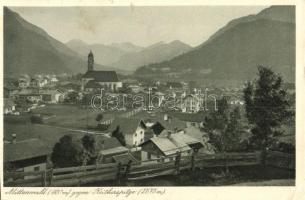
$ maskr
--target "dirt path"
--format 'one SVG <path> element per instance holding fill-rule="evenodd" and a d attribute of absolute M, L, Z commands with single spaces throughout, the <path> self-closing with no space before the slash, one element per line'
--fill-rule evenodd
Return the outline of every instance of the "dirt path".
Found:
<path fill-rule="evenodd" d="M 79 129 L 76 129 L 64 127 L 51 125 L 43 124 L 35 124 L 39 126 L 49 127 L 53 128 L 52 127 L 64 130 L 76 132 L 83 133 L 91 134 L 96 135 L 102 135 L 106 137 L 110 137 L 109 133 L 104 133 L 91 131 Z"/>

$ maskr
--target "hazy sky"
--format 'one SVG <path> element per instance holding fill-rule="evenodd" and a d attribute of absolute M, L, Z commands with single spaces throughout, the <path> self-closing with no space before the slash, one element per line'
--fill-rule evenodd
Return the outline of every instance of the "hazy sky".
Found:
<path fill-rule="evenodd" d="M 55 7 L 10 7 L 28 21 L 42 28 L 55 38 L 63 42 L 66 42 L 72 39 L 80 39 L 88 43 L 98 43 L 109 44 L 115 42 L 131 42 L 138 45 L 147 46 L 160 41 L 169 42 L 175 40 L 180 40 L 193 46 L 199 45 L 207 39 L 212 34 L 231 20 L 239 17 L 257 13 L 267 7 L 250 6 L 229 6 L 204 6 L 198 7 L 63 7 L 59 8 Z"/>

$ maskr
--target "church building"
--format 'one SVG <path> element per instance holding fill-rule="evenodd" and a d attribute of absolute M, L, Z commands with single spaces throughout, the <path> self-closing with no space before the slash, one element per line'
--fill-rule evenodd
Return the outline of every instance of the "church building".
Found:
<path fill-rule="evenodd" d="M 103 88 L 108 91 L 115 91 L 123 86 L 121 80 L 120 82 L 117 75 L 115 71 L 98 71 L 94 70 L 94 56 L 92 52 L 90 51 L 88 55 L 88 68 L 87 72 L 83 75 L 82 80 L 82 90 L 91 92 L 92 91 L 99 90 Z"/>

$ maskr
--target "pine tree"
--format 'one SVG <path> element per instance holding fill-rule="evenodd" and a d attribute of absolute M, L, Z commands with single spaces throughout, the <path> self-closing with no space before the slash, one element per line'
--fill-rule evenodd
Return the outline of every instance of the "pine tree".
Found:
<path fill-rule="evenodd" d="M 255 149 L 263 149 L 269 146 L 273 141 L 275 136 L 283 133 L 279 128 L 281 124 L 287 120 L 292 116 L 292 112 L 289 110 L 290 106 L 286 91 L 282 88 L 283 82 L 282 77 L 274 73 L 269 67 L 258 66 L 258 79 L 252 83 L 248 82 L 244 90 L 244 98 L 246 106 L 246 115 L 249 122 L 253 127 L 251 131 L 252 132 L 251 143 Z"/>

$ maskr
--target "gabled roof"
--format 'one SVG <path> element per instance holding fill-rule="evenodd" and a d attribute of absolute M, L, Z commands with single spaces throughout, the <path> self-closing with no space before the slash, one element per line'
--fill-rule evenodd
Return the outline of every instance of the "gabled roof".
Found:
<path fill-rule="evenodd" d="M 113 137 L 111 137 L 109 138 L 101 135 L 100 137 L 100 135 L 96 135 L 95 137 L 96 145 L 95 147 L 97 151 L 99 151 L 111 149 L 115 148 L 122 147 L 121 143 L 119 142 L 117 138 Z"/>
<path fill-rule="evenodd" d="M 120 147 L 109 148 L 111 149 L 100 150 L 99 153 L 100 154 L 104 156 L 106 155 L 113 154 L 117 154 L 124 153 L 128 152 L 128 148 L 127 148 L 123 146 L 118 146 Z"/>
<path fill-rule="evenodd" d="M 138 126 L 142 126 L 145 130 L 146 128 L 146 126 L 144 122 L 143 121 L 136 118 L 130 117 L 131 118 L 120 117 L 116 117 L 107 130 L 114 131 L 118 126 L 123 133 L 124 134 L 133 134 L 136 130 Z"/>
<path fill-rule="evenodd" d="M 92 78 L 97 82 L 118 82 L 119 80 L 117 75 L 115 71 L 87 71 L 83 76 L 83 78 Z"/>
<path fill-rule="evenodd" d="M 201 143 L 200 141 L 195 138 L 192 137 L 184 133 L 174 133 L 176 134 L 171 134 L 170 138 L 171 137 L 174 140 L 178 142 L 182 142 L 188 145 L 199 143 Z"/>
<path fill-rule="evenodd" d="M 178 147 L 166 137 L 153 137 L 155 138 L 151 138 L 150 141 L 154 143 L 161 151 L 165 156 L 169 155 L 173 155 L 174 154 L 178 151 L 180 151 Z"/>
<path fill-rule="evenodd" d="M 142 120 L 146 123 L 149 122 L 154 123 L 154 124 L 158 122 L 166 129 L 174 131 L 177 130 L 182 130 L 186 128 L 186 122 L 179 119 L 169 114 L 168 119 L 170 120 L 165 121 L 164 118 L 164 114 L 167 114 L 165 113 L 161 113 L 149 114 L 145 111 L 142 111 L 133 116 L 133 118 L 144 119 Z"/>
<path fill-rule="evenodd" d="M 183 140 L 185 139 L 181 137 L 181 135 L 176 134 L 172 134 L 167 138 L 172 142 L 178 147 L 181 152 L 182 152 L 186 151 L 191 150 L 191 149 L 188 144 Z"/>
<path fill-rule="evenodd" d="M 11 143 L 5 143 L 4 146 L 4 162 L 10 162 L 28 159 L 43 156 L 50 154 L 50 153 L 47 147 L 46 149 L 46 144 L 43 143 L 40 139 L 35 138 L 22 141 L 16 142 L 15 144 Z"/>

